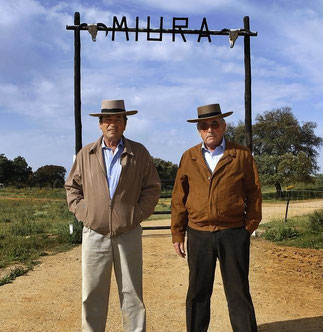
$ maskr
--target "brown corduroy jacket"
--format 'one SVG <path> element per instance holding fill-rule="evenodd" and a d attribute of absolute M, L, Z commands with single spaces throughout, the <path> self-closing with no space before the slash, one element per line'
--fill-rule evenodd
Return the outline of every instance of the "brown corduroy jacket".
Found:
<path fill-rule="evenodd" d="M 226 141 L 226 148 L 213 173 L 209 170 L 203 156 L 200 143 L 185 152 L 181 159 L 172 195 L 172 206 L 171 229 L 173 242 L 184 242 L 185 233 L 188 226 L 194 229 L 204 231 L 215 231 L 223 229 L 244 226 L 251 234 L 258 226 L 262 217 L 261 209 L 262 197 L 257 169 L 253 158 L 248 148 L 228 141 Z"/>
<path fill-rule="evenodd" d="M 69 210 L 74 213 L 77 219 L 83 222 L 85 226 L 109 237 L 113 237 L 129 231 L 134 228 L 141 222 L 152 214 L 160 196 L 160 180 L 156 169 L 149 153 L 142 144 L 127 139 L 123 137 L 124 143 L 124 148 L 121 158 L 122 169 L 118 185 L 111 201 L 106 175 L 106 173 L 102 150 L 102 136 L 97 142 L 89 144 L 80 150 L 78 154 L 65 184 L 67 195 L 67 199 Z"/>

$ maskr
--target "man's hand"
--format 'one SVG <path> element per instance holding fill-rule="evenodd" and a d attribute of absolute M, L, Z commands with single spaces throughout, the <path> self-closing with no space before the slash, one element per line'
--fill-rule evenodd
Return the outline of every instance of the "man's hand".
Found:
<path fill-rule="evenodd" d="M 180 257 L 185 258 L 186 256 L 184 244 L 183 242 L 175 242 L 174 244 L 173 242 L 174 248 L 176 252 Z"/>

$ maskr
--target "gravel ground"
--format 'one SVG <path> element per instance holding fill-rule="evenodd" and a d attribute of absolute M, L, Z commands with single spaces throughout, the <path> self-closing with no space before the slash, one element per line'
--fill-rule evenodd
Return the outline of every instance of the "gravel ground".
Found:
<path fill-rule="evenodd" d="M 301 249 L 277 246 L 260 238 L 252 237 L 251 248 L 250 285 L 257 316 L 259 332 L 323 332 L 323 250 Z M 41 264 L 24 276 L 18 278 L 12 283 L 0 287 L 0 331 L 6 332 L 81 331 L 81 324 L 81 246 L 67 252 L 43 258 Z M 187 262 L 176 255 L 172 247 L 169 230 L 157 232 L 145 230 L 143 239 L 144 261 L 144 296 L 147 312 L 147 331 L 164 332 L 185 331 L 185 298 L 188 282 L 188 273 Z M 220 274 L 217 270 L 212 301 L 212 316 L 209 331 L 227 332 L 231 330 Z M 122 331 L 116 285 L 114 280 L 112 285 L 108 319 L 106 331 L 117 332 Z M 264 222 L 270 217 L 270 211 L 277 213 L 277 207 L 273 208 L 264 206 Z M 285 204 L 283 204 L 280 213 L 284 215 Z M 304 206 L 299 211 L 307 212 Z"/>

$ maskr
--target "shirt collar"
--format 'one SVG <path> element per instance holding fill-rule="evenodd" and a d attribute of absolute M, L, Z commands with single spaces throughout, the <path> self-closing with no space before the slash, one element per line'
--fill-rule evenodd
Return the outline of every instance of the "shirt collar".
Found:
<path fill-rule="evenodd" d="M 220 145 L 216 147 L 216 149 L 215 150 L 219 148 L 222 148 L 224 152 L 226 145 L 225 141 L 224 137 L 223 137 Z M 202 152 L 203 150 L 205 151 L 209 151 L 206 147 L 204 142 L 202 142 L 202 147 L 201 145 Z"/>
<path fill-rule="evenodd" d="M 119 148 L 117 149 L 122 148 L 123 148 L 124 145 L 123 140 L 122 138 L 121 138 L 117 146 Z M 102 149 L 111 149 L 107 147 L 104 141 L 104 139 L 102 136 L 102 141 L 101 145 Z"/>

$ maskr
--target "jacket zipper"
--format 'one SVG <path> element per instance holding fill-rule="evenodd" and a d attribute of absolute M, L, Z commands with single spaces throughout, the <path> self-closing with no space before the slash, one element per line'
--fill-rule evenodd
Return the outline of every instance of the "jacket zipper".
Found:
<path fill-rule="evenodd" d="M 110 214 L 110 230 L 111 234 L 113 234 L 112 223 L 112 206 L 114 201 L 114 197 L 116 196 L 118 188 L 120 187 L 120 184 L 124 173 L 124 169 L 126 166 L 125 164 L 123 168 L 121 164 L 121 171 L 118 183 L 116 188 L 112 200 L 110 196 L 110 191 L 109 194 L 110 200 L 109 204 Z M 123 152 L 120 157 L 120 163 L 121 163 L 121 159 L 123 154 Z M 126 157 L 125 155 L 124 158 Z"/>
<path fill-rule="evenodd" d="M 109 207 L 110 215 L 109 221 L 110 231 L 111 236 L 112 234 L 112 201 L 110 197 Z"/>

